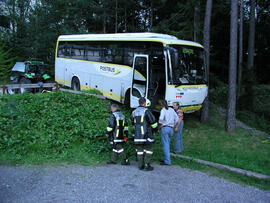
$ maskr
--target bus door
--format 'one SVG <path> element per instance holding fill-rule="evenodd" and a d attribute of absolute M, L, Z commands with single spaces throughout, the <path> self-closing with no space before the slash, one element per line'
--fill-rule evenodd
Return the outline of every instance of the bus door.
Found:
<path fill-rule="evenodd" d="M 130 106 L 131 108 L 135 108 L 140 105 L 138 101 L 140 97 L 145 97 L 146 99 L 148 95 L 149 75 L 149 59 L 148 55 L 136 55 L 135 53 L 134 57 L 133 62 L 132 85 L 130 93 Z"/>

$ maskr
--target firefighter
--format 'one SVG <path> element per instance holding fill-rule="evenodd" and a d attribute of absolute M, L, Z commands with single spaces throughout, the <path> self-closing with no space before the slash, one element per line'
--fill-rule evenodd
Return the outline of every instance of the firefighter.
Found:
<path fill-rule="evenodd" d="M 146 108 L 146 99 L 142 97 L 139 100 L 139 107 L 133 111 L 131 115 L 131 119 L 132 123 L 135 127 L 134 143 L 136 146 L 137 156 L 138 162 L 138 166 L 140 170 L 152 171 L 154 168 L 150 165 L 151 159 L 151 157 L 153 153 L 152 149 L 152 145 L 154 141 L 152 130 L 157 130 L 158 125 L 154 116 L 148 108 Z"/>
<path fill-rule="evenodd" d="M 112 147 L 112 153 L 111 160 L 106 164 L 116 164 L 118 156 L 119 156 L 124 160 L 120 163 L 123 165 L 128 165 L 130 164 L 126 154 L 123 146 L 125 141 L 127 141 L 128 135 L 128 124 L 125 118 L 125 116 L 117 109 L 119 108 L 117 104 L 113 104 L 112 103 L 111 108 L 112 113 L 109 119 L 106 136 L 109 138 L 110 143 Z"/>

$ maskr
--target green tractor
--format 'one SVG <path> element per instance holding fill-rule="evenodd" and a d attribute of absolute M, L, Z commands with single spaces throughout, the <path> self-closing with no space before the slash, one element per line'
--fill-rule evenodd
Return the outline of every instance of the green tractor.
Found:
<path fill-rule="evenodd" d="M 16 62 L 16 63 L 12 69 L 11 72 L 10 76 L 11 84 L 31 84 L 36 83 L 40 84 L 40 88 L 27 88 L 13 89 L 9 89 L 7 90 L 8 94 L 20 93 L 29 92 L 40 92 L 42 89 L 42 84 L 45 83 L 49 83 L 53 82 L 53 81 L 50 75 L 48 75 L 46 69 L 47 65 L 42 61 L 37 59 L 33 59 L 23 62 Z"/>

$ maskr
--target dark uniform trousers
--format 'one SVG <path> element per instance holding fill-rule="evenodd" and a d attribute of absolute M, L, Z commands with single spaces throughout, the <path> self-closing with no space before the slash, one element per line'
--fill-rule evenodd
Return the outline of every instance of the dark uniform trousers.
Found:
<path fill-rule="evenodd" d="M 112 147 L 112 152 L 111 161 L 113 162 L 117 162 L 118 156 L 122 158 L 125 162 L 127 158 L 124 148 L 125 141 L 124 143 L 124 138 L 127 138 L 128 134 L 128 124 L 124 116 L 121 112 L 117 111 L 118 112 L 115 112 L 110 116 L 107 129 L 107 134 L 109 134 L 110 143 Z"/>
<path fill-rule="evenodd" d="M 153 114 L 147 108 L 140 106 L 132 112 L 131 119 L 131 120 L 135 127 L 134 136 L 134 143 L 136 148 L 137 154 L 138 164 L 139 168 L 141 168 L 145 165 L 149 165 L 151 161 L 151 157 L 153 153 L 152 149 L 152 145 L 154 141 L 152 130 L 153 130 L 157 129 L 157 125 L 158 125 Z"/>
<path fill-rule="evenodd" d="M 123 147 L 124 143 L 117 143 L 113 148 L 112 152 L 111 161 L 116 162 L 117 162 L 118 157 L 119 157 L 123 160 L 126 160 L 127 158 L 125 151 Z"/>
<path fill-rule="evenodd" d="M 141 145 L 136 145 L 137 152 L 138 166 L 141 167 L 145 165 L 143 164 L 150 164 L 151 162 L 151 157 L 153 153 L 152 148 L 152 144 L 143 144 Z"/>

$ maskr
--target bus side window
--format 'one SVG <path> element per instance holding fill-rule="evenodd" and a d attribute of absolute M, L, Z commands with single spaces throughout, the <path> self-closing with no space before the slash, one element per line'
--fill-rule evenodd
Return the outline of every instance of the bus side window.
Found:
<path fill-rule="evenodd" d="M 80 60 L 84 59 L 84 50 L 80 49 L 72 49 L 72 58 L 75 59 L 82 59 Z"/>
<path fill-rule="evenodd" d="M 86 60 L 91 61 L 99 62 L 101 61 L 100 52 L 101 51 L 93 50 L 86 50 L 86 56 L 85 54 Z"/>
<path fill-rule="evenodd" d="M 85 42 L 86 51 L 85 52 L 85 59 L 89 61 L 100 62 L 102 62 L 102 57 L 103 53 L 102 55 L 103 50 L 99 43 L 95 42 Z"/>
<path fill-rule="evenodd" d="M 65 47 L 63 50 L 64 59 L 65 58 L 70 58 L 71 54 L 71 48 Z"/>
<path fill-rule="evenodd" d="M 60 57 L 65 58 L 66 56 L 66 51 L 67 53 L 66 49 L 65 44 L 64 42 L 59 42 L 57 56 Z"/>

